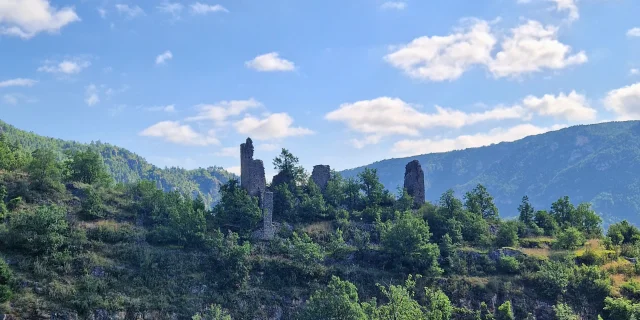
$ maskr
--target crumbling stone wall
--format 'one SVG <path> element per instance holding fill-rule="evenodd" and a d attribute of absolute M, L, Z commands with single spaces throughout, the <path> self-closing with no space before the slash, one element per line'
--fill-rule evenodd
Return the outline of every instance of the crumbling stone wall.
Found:
<path fill-rule="evenodd" d="M 311 177 L 313 182 L 324 192 L 328 183 L 329 179 L 330 181 L 331 170 L 329 165 L 317 165 L 313 167 L 312 175 Z"/>
<path fill-rule="evenodd" d="M 414 205 L 421 206 L 425 201 L 425 194 L 424 173 L 418 160 L 413 160 L 406 165 L 405 170 L 404 183 L 404 187 L 409 195 L 411 195 L 414 199 Z"/>
<path fill-rule="evenodd" d="M 275 234 L 275 229 L 272 221 L 273 217 L 273 192 L 265 192 L 262 201 L 263 223 L 263 234 L 262 236 L 263 240 L 272 240 Z"/>
<path fill-rule="evenodd" d="M 241 171 L 241 186 L 247 191 L 249 195 L 259 197 L 261 198 L 266 189 L 266 182 L 264 166 L 262 160 L 253 159 L 254 147 L 251 139 L 247 137 L 246 143 L 241 144 L 240 149 Z"/>

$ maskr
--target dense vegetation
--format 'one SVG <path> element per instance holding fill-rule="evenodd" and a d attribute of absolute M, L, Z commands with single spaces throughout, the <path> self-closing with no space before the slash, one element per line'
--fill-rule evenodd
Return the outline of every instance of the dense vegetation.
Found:
<path fill-rule="evenodd" d="M 588 203 L 573 204 L 567 196 L 560 197 L 546 210 L 536 209 L 525 195 L 516 207 L 518 218 L 503 220 L 491 194 L 480 184 L 458 199 L 452 189 L 443 193 L 438 201 L 417 207 L 404 189 L 393 194 L 384 188 L 375 169 L 366 169 L 355 178 L 344 179 L 336 172 L 323 192 L 297 164 L 297 159 L 286 150 L 273 162 L 284 178 L 274 189 L 274 217 L 279 231 L 272 241 L 255 240 L 251 235 L 262 219 L 257 199 L 250 196 L 232 179 L 221 188 L 219 204 L 209 211 L 200 197 L 159 190 L 154 182 L 114 183 L 100 155 L 90 148 L 59 155 L 53 149 L 41 148 L 31 151 L 0 136 L 0 305 L 1 311 L 15 318 L 98 319 L 430 319 L 636 319 L 640 314 L 640 268 L 635 263 L 640 254 L 640 229 L 625 221 L 610 226 L 605 234 L 601 228 L 601 220 Z"/>
<path fill-rule="evenodd" d="M 0 133 L 4 133 L 6 140 L 19 145 L 28 152 L 32 152 L 38 149 L 47 149 L 53 152 L 56 158 L 60 160 L 65 159 L 65 153 L 86 150 L 91 150 L 101 155 L 107 171 L 118 183 L 131 183 L 143 180 L 153 181 L 161 189 L 168 192 L 176 190 L 183 194 L 188 194 L 194 197 L 201 196 L 206 206 L 210 207 L 219 200 L 219 187 L 235 176 L 220 167 L 213 167 L 190 170 L 175 167 L 162 169 L 151 164 L 141 157 L 125 149 L 104 143 L 99 141 L 85 144 L 40 136 L 33 133 L 20 130 L 0 120 Z"/>
<path fill-rule="evenodd" d="M 377 170 L 380 180 L 387 189 L 393 190 L 402 185 L 405 166 L 410 160 L 419 159 L 425 172 L 426 192 L 427 199 L 435 202 L 442 193 L 451 188 L 458 194 L 463 194 L 472 189 L 479 183 L 485 186 L 495 198 L 495 204 L 505 217 L 517 216 L 516 207 L 523 194 L 528 195 L 532 204 L 539 207 L 546 206 L 557 199 L 559 195 L 566 195 L 577 202 L 589 202 L 603 218 L 605 225 L 626 219 L 640 225 L 640 178 L 638 165 L 640 161 L 640 121 L 627 121 L 575 126 L 556 131 L 529 137 L 513 142 L 496 144 L 492 146 L 441 153 L 436 153 L 381 161 L 365 166 Z M 356 177 L 365 167 L 359 168 L 340 172 L 345 178 Z"/>

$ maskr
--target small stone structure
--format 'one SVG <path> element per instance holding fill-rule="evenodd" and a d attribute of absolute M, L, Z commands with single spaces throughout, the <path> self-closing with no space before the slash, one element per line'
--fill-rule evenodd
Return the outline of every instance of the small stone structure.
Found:
<path fill-rule="evenodd" d="M 414 199 L 414 205 L 419 206 L 425 203 L 425 192 L 424 173 L 418 160 L 413 160 L 407 164 L 405 168 L 404 183 L 404 187 L 409 195 L 411 195 Z"/>
<path fill-rule="evenodd" d="M 325 190 L 331 175 L 331 170 L 329 165 L 317 165 L 313 167 L 312 175 L 311 177 L 313 182 L 324 192 Z"/>
<path fill-rule="evenodd" d="M 272 221 L 273 211 L 273 192 L 265 192 L 264 197 L 262 200 L 263 224 L 262 237 L 263 240 L 272 240 L 275 234 L 275 229 Z"/>
<path fill-rule="evenodd" d="M 296 182 L 294 181 L 294 177 L 287 172 L 283 171 L 282 171 L 272 177 L 271 188 L 272 189 L 282 184 L 286 183 L 289 185 L 291 185 Z"/>
<path fill-rule="evenodd" d="M 241 144 L 240 149 L 241 171 L 241 186 L 247 191 L 249 195 L 259 197 L 261 198 L 263 193 L 266 191 L 266 183 L 264 166 L 262 160 L 253 160 L 254 147 L 251 139 L 247 137 L 246 143 Z"/>

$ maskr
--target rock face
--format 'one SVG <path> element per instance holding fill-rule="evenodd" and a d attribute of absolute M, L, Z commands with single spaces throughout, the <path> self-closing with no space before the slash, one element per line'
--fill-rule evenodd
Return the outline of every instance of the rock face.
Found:
<path fill-rule="evenodd" d="M 421 206 L 425 201 L 425 192 L 424 173 L 418 160 L 413 160 L 406 165 L 405 170 L 404 183 L 404 187 L 407 191 L 414 199 L 414 204 L 417 206 Z"/>
<path fill-rule="evenodd" d="M 331 170 L 329 165 L 317 165 L 313 167 L 312 175 L 311 177 L 314 183 L 324 192 L 325 190 L 331 174 Z"/>
<path fill-rule="evenodd" d="M 266 183 L 264 166 L 262 160 L 254 160 L 253 157 L 254 149 L 251 138 L 247 138 L 246 143 L 241 144 L 240 149 L 241 171 L 241 186 L 247 191 L 249 195 L 261 198 L 266 189 Z"/>

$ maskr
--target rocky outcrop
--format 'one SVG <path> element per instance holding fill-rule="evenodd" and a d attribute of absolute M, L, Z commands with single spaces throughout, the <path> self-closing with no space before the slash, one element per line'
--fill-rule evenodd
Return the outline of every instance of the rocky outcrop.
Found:
<path fill-rule="evenodd" d="M 331 175 L 331 170 L 329 165 L 317 165 L 313 167 L 312 175 L 311 177 L 313 182 L 324 192 L 325 190 Z"/>
<path fill-rule="evenodd" d="M 262 160 L 253 159 L 254 147 L 251 139 L 247 137 L 246 143 L 241 144 L 240 149 L 241 171 L 241 186 L 252 196 L 261 197 L 266 190 L 266 183 L 264 166 Z"/>
<path fill-rule="evenodd" d="M 418 160 L 413 160 L 407 164 L 405 168 L 404 183 L 404 187 L 407 191 L 409 195 L 413 197 L 415 206 L 421 206 L 425 201 L 425 192 L 424 173 Z"/>

